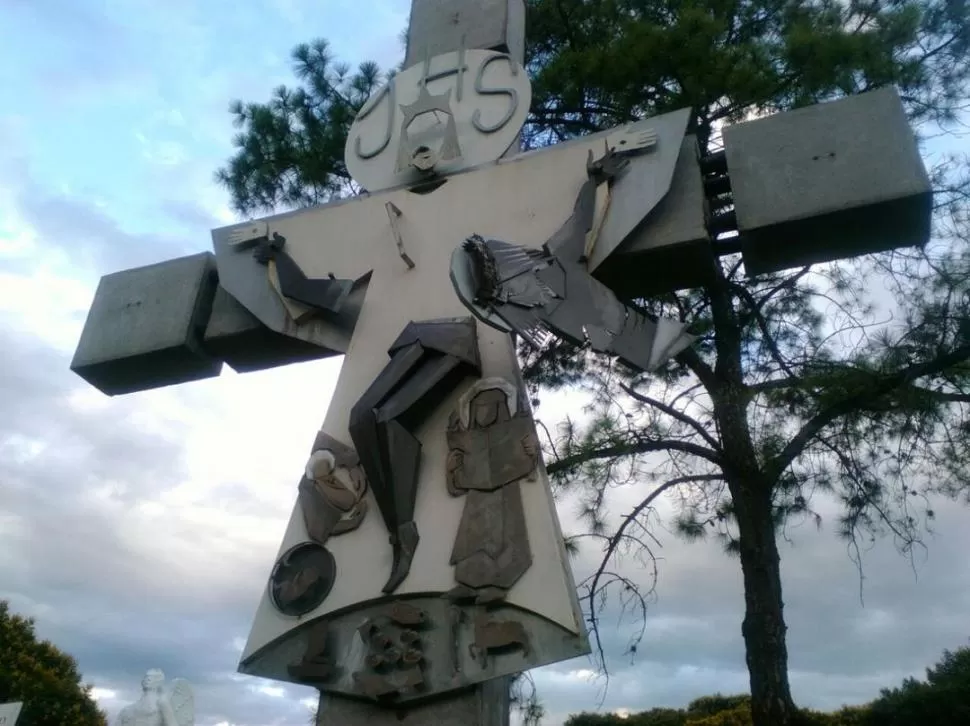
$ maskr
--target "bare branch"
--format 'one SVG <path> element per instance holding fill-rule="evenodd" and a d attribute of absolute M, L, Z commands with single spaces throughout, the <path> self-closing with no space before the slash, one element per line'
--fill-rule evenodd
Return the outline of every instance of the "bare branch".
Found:
<path fill-rule="evenodd" d="M 684 413 L 658 400 L 635 391 L 628 385 L 622 383 L 618 386 L 626 393 L 639 402 L 652 407 L 691 427 L 705 439 L 715 451 L 720 451 L 720 444 L 698 421 Z"/>
<path fill-rule="evenodd" d="M 704 459 L 721 467 L 721 458 L 718 453 L 701 445 L 686 441 L 666 439 L 652 440 L 648 439 L 604 447 L 568 456 L 547 465 L 546 470 L 549 475 L 554 475 L 589 461 L 630 456 L 638 454 L 665 451 L 675 451 L 690 454 Z"/>
<path fill-rule="evenodd" d="M 663 493 L 676 486 L 687 483 L 722 480 L 724 476 L 716 474 L 682 476 L 674 478 L 657 487 L 628 513 L 612 536 L 608 538 L 605 552 L 597 569 L 588 580 L 589 584 L 585 598 L 588 604 L 590 631 L 595 642 L 603 671 L 608 676 L 608 670 L 605 664 L 605 657 L 599 630 L 599 619 L 597 613 L 597 598 L 600 594 L 602 578 L 607 575 L 608 563 L 619 545 L 626 537 L 626 530 Z"/>

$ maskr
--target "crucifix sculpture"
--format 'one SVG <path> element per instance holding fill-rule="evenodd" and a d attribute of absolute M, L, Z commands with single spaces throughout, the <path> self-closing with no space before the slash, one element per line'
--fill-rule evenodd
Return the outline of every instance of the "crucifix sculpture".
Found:
<path fill-rule="evenodd" d="M 523 68 L 524 10 L 521 0 L 413 0 L 405 69 L 361 108 L 347 139 L 346 166 L 367 192 L 359 197 L 212 231 L 214 252 L 104 277 L 71 367 L 106 393 L 122 393 L 216 375 L 224 360 L 239 372 L 337 354 L 346 355 L 333 399 L 294 491 L 297 500 L 239 665 L 242 672 L 316 687 L 322 692 L 320 724 L 379 724 L 403 714 L 414 723 L 501 725 L 507 718 L 507 675 L 589 652 L 585 632 L 512 337 L 537 345 L 557 336 L 647 372 L 690 344 L 685 321 L 647 318 L 627 300 L 703 283 L 714 255 L 740 251 L 751 271 L 764 271 L 924 241 L 928 233 L 929 182 L 893 89 L 727 128 L 724 154 L 698 158 L 687 108 L 530 153 L 518 154 L 517 137 L 529 111 L 530 83 Z M 858 118 L 880 119 L 863 139 L 855 132 Z M 740 233 L 730 247 L 712 240 L 730 226 Z M 726 215 L 712 212 L 727 197 L 735 208 Z"/>
<path fill-rule="evenodd" d="M 648 319 L 590 274 L 587 263 L 608 212 L 611 192 L 640 157 L 667 168 L 668 179 L 681 149 L 687 114 L 681 112 L 542 153 L 499 160 L 517 139 L 529 97 L 528 79 L 518 62 L 499 50 L 458 48 L 407 68 L 363 107 L 347 141 L 347 166 L 369 193 L 361 198 L 218 230 L 213 233 L 220 284 L 269 327 L 285 314 L 277 333 L 312 338 L 358 301 L 344 366 L 300 489 L 299 498 L 242 660 L 243 672 L 315 685 L 325 692 L 401 708 L 530 668 L 587 653 L 585 632 L 515 351 L 513 334 L 539 346 L 551 335 L 588 345 L 642 371 L 651 369 L 692 342 L 682 321 Z M 373 515 L 344 519 L 366 487 Z M 366 485 L 333 485 L 341 469 L 354 470 Z"/>

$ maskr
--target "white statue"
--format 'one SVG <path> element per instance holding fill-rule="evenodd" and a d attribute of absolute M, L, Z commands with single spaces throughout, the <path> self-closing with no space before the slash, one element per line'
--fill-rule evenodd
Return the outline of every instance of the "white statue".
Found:
<path fill-rule="evenodd" d="M 143 694 L 137 702 L 127 706 L 119 713 L 117 726 L 194 726 L 194 700 L 191 688 L 185 679 L 173 679 L 170 692 L 166 693 L 164 672 L 157 669 L 150 669 L 141 682 Z"/>

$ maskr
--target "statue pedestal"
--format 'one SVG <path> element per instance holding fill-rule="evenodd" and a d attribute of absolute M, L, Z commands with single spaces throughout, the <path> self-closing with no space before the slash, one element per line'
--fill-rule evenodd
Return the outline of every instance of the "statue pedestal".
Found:
<path fill-rule="evenodd" d="M 321 695 L 316 726 L 509 726 L 510 703 L 509 698 L 510 677 L 504 677 L 481 683 L 467 690 L 443 697 L 438 700 L 399 711 L 365 702 L 325 695 Z"/>

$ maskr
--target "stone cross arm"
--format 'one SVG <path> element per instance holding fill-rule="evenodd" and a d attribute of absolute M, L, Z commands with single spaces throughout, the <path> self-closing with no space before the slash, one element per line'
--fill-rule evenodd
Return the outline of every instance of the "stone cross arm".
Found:
<path fill-rule="evenodd" d="M 635 159 L 624 177 L 612 186 L 611 201 L 589 261 L 591 272 L 623 298 L 635 298 L 703 284 L 713 255 L 740 251 L 748 273 L 763 273 L 905 246 L 925 244 L 930 235 L 931 186 L 896 89 L 885 89 L 726 127 L 724 153 L 699 160 L 693 136 L 676 130 L 662 134 L 656 152 Z M 313 340 L 266 326 L 219 282 L 214 255 L 204 253 L 103 276 L 72 362 L 72 369 L 103 392 L 114 395 L 216 376 L 225 362 L 240 373 L 345 353 L 365 290 L 352 291 L 341 319 L 331 321 Z M 727 218 L 737 234 L 728 244 L 711 242 L 715 221 Z M 658 157 L 673 158 L 664 183 L 658 182 Z M 659 129 L 672 114 L 645 122 Z M 716 205 L 733 204 L 727 215 L 715 215 Z M 556 154 L 556 147 L 526 155 Z"/>

